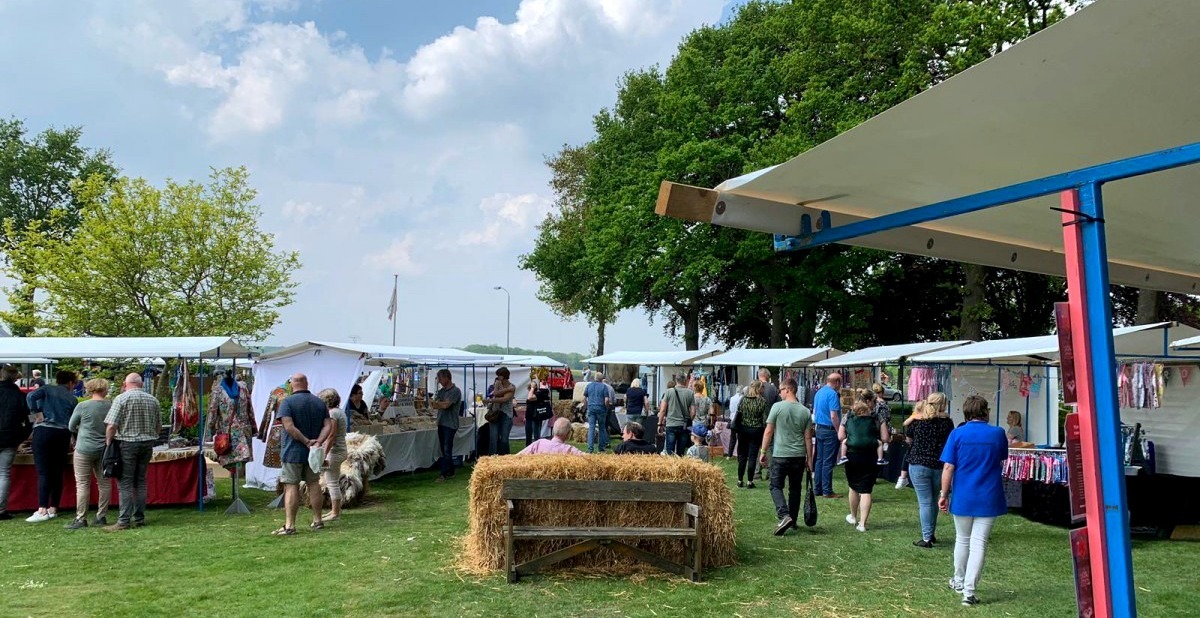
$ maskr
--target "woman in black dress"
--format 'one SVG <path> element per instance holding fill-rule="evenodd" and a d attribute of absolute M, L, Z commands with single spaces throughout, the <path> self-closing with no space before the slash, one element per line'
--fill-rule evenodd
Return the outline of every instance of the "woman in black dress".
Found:
<path fill-rule="evenodd" d="M 872 408 L 862 401 L 856 401 L 852 407 L 853 415 L 839 427 L 839 439 L 846 443 L 848 460 L 845 466 L 845 472 L 849 488 L 849 502 L 850 512 L 845 519 L 860 532 L 866 532 L 866 524 L 870 514 L 872 499 L 871 493 L 878 473 L 877 450 L 880 439 L 880 431 L 875 419 Z"/>

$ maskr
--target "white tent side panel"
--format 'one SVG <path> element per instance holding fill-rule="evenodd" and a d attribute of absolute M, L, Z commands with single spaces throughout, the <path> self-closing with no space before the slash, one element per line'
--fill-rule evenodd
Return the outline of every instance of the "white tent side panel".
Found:
<path fill-rule="evenodd" d="M 992 412 L 991 423 L 1006 429 L 1008 412 L 1015 410 L 1021 415 L 1027 441 L 1040 445 L 1046 444 L 1057 445 L 1060 441 L 1058 433 L 1058 371 L 1056 367 L 1035 365 L 1031 367 L 1023 365 L 1001 366 L 973 366 L 957 365 L 952 368 L 952 395 L 949 412 L 956 425 L 964 420 L 962 408 L 968 396 L 979 395 L 987 399 Z M 1027 396 L 1022 393 L 1021 374 L 1028 374 L 1032 380 Z"/>
<path fill-rule="evenodd" d="M 1187 385 L 1183 384 L 1177 365 L 1169 365 L 1171 376 L 1166 383 L 1161 407 L 1156 409 L 1142 409 L 1124 408 L 1120 410 L 1121 422 L 1130 425 L 1141 423 L 1145 437 L 1155 444 L 1156 473 L 1200 478 L 1200 446 L 1197 442 L 1200 432 L 1200 368 L 1191 366 L 1191 376 Z"/>

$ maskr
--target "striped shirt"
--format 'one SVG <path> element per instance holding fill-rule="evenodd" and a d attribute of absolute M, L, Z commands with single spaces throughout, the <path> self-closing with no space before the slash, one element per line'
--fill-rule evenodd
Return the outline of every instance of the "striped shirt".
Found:
<path fill-rule="evenodd" d="M 160 404 L 157 399 L 142 389 L 132 389 L 121 394 L 115 399 L 105 421 L 106 425 L 117 425 L 116 440 L 128 442 L 141 442 L 158 440 L 162 424 Z"/>

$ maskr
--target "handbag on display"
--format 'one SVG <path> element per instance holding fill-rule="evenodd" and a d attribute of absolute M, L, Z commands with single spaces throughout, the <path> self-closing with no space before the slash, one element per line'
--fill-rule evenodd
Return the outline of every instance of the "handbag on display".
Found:
<path fill-rule="evenodd" d="M 282 468 L 281 454 L 282 444 L 281 446 L 283 429 L 282 424 L 274 424 L 268 429 L 266 439 L 266 448 L 263 463 L 264 467 L 276 469 Z"/>
<path fill-rule="evenodd" d="M 236 412 L 237 400 L 236 397 L 233 401 L 234 407 L 229 417 L 226 428 L 214 435 L 213 444 L 213 449 L 216 455 L 220 457 L 227 455 L 232 451 L 232 441 L 231 436 L 233 416 Z"/>
<path fill-rule="evenodd" d="M 816 526 L 818 513 L 812 481 L 812 476 L 811 472 L 806 472 L 805 481 L 806 479 L 807 488 L 803 503 L 803 514 L 804 524 L 808 527 Z"/>

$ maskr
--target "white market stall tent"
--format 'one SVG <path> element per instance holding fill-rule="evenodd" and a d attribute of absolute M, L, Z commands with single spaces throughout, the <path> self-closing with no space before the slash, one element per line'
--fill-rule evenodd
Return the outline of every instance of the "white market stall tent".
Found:
<path fill-rule="evenodd" d="M 175 358 L 180 357 L 189 359 L 246 358 L 250 357 L 250 350 L 228 337 L 0 337 L 0 360 L 27 357 L 43 357 L 55 359 L 70 358 Z"/>
<path fill-rule="evenodd" d="M 261 356 L 254 366 L 255 386 L 252 397 L 256 414 L 264 415 L 272 389 L 285 383 L 292 374 L 299 372 L 308 376 L 310 389 L 314 394 L 325 388 L 336 388 L 345 402 L 350 389 L 368 367 L 423 367 L 432 370 L 449 368 L 466 401 L 470 401 L 480 380 L 490 383 L 490 376 L 503 360 L 503 356 L 479 354 L 452 348 L 397 346 L 316 341 L 305 341 Z M 388 465 L 380 475 L 398 471 L 409 471 L 434 465 L 438 455 L 436 438 L 425 435 L 430 432 L 415 431 L 376 435 L 384 447 Z M 274 491 L 279 470 L 261 466 L 266 444 L 257 439 L 254 443 L 255 461 L 247 466 L 246 485 Z M 467 456 L 474 452 L 475 438 L 475 423 L 467 422 L 461 424 L 455 440 L 455 455 Z M 525 383 L 528 384 L 528 368 L 525 368 Z M 514 372 L 514 383 L 519 377 L 519 370 Z"/>
<path fill-rule="evenodd" d="M 649 383 L 642 386 L 657 398 L 666 382 L 670 381 L 672 375 L 683 373 L 703 359 L 710 357 L 721 352 L 716 349 L 664 351 L 659 352 L 621 351 L 606 354 L 586 359 L 582 362 L 591 365 L 632 365 L 651 368 L 652 372 L 648 377 Z"/>

